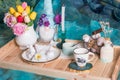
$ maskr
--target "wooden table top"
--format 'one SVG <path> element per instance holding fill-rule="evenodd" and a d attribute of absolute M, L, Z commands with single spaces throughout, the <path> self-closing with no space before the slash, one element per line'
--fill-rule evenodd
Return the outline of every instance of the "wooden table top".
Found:
<path fill-rule="evenodd" d="M 16 46 L 15 40 L 11 40 L 10 42 L 1 48 L 0 49 L 0 66 L 4 68 L 10 69 L 19 70 L 35 73 L 37 74 L 50 76 L 60 78 L 64 78 L 70 80 L 81 80 L 79 79 L 84 80 L 118 80 L 116 79 L 120 68 L 119 69 L 120 65 L 120 60 L 119 56 L 120 52 L 120 47 L 118 46 L 116 46 L 114 51 L 115 55 L 114 53 L 114 58 L 113 62 L 109 63 L 106 64 L 101 62 L 98 56 L 96 54 L 96 58 L 91 63 L 93 64 L 93 68 L 89 70 L 83 71 L 78 71 L 72 70 L 68 68 L 69 63 L 73 61 L 72 59 L 64 59 L 59 57 L 59 58 L 53 61 L 44 63 L 30 63 L 26 62 L 21 59 L 21 54 L 22 52 L 17 45 Z"/>

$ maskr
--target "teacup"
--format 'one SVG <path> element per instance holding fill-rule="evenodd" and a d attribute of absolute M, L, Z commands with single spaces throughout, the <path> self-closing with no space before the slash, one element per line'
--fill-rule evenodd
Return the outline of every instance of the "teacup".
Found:
<path fill-rule="evenodd" d="M 69 56 L 68 57 L 73 55 L 73 52 L 76 47 L 72 45 L 75 45 L 72 43 L 63 43 L 63 44 L 62 48 L 63 46 L 62 51 L 65 56 Z"/>
<path fill-rule="evenodd" d="M 94 53 L 90 52 L 85 48 L 76 48 L 74 51 L 74 57 L 76 62 L 78 66 L 82 67 L 86 66 L 86 64 L 94 59 L 95 57 Z M 91 56 L 90 58 L 88 57 Z"/>

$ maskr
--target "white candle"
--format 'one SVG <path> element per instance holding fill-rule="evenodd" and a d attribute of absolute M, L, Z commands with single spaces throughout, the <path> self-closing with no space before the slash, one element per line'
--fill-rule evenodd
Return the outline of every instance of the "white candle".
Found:
<path fill-rule="evenodd" d="M 62 32 L 66 31 L 65 30 L 64 24 L 65 20 L 65 6 L 63 4 L 62 9 L 62 19 L 61 23 L 62 27 Z"/>

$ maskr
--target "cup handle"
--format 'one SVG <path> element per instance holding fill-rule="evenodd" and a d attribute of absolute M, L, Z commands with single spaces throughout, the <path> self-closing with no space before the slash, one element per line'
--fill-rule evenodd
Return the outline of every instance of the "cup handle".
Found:
<path fill-rule="evenodd" d="M 92 61 L 95 57 L 95 54 L 91 52 L 88 53 L 89 56 L 92 55 L 92 59 L 91 57 L 87 62 L 88 62 Z"/>

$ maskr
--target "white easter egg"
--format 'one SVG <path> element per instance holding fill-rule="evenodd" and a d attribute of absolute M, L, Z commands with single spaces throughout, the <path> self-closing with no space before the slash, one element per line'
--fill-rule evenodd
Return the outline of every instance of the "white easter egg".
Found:
<path fill-rule="evenodd" d="M 95 53 L 96 51 L 96 49 L 92 48 L 91 47 L 91 51 Z"/>
<path fill-rule="evenodd" d="M 89 35 L 85 34 L 84 36 L 83 34 L 83 38 L 84 42 L 89 42 L 91 38 Z"/>
<path fill-rule="evenodd" d="M 105 39 L 103 37 L 99 37 L 101 38 L 98 38 L 97 43 L 98 46 L 102 46 L 104 43 Z"/>
<path fill-rule="evenodd" d="M 93 40 L 94 39 L 97 39 L 101 37 L 101 34 L 99 32 L 98 34 L 92 35 Z"/>

